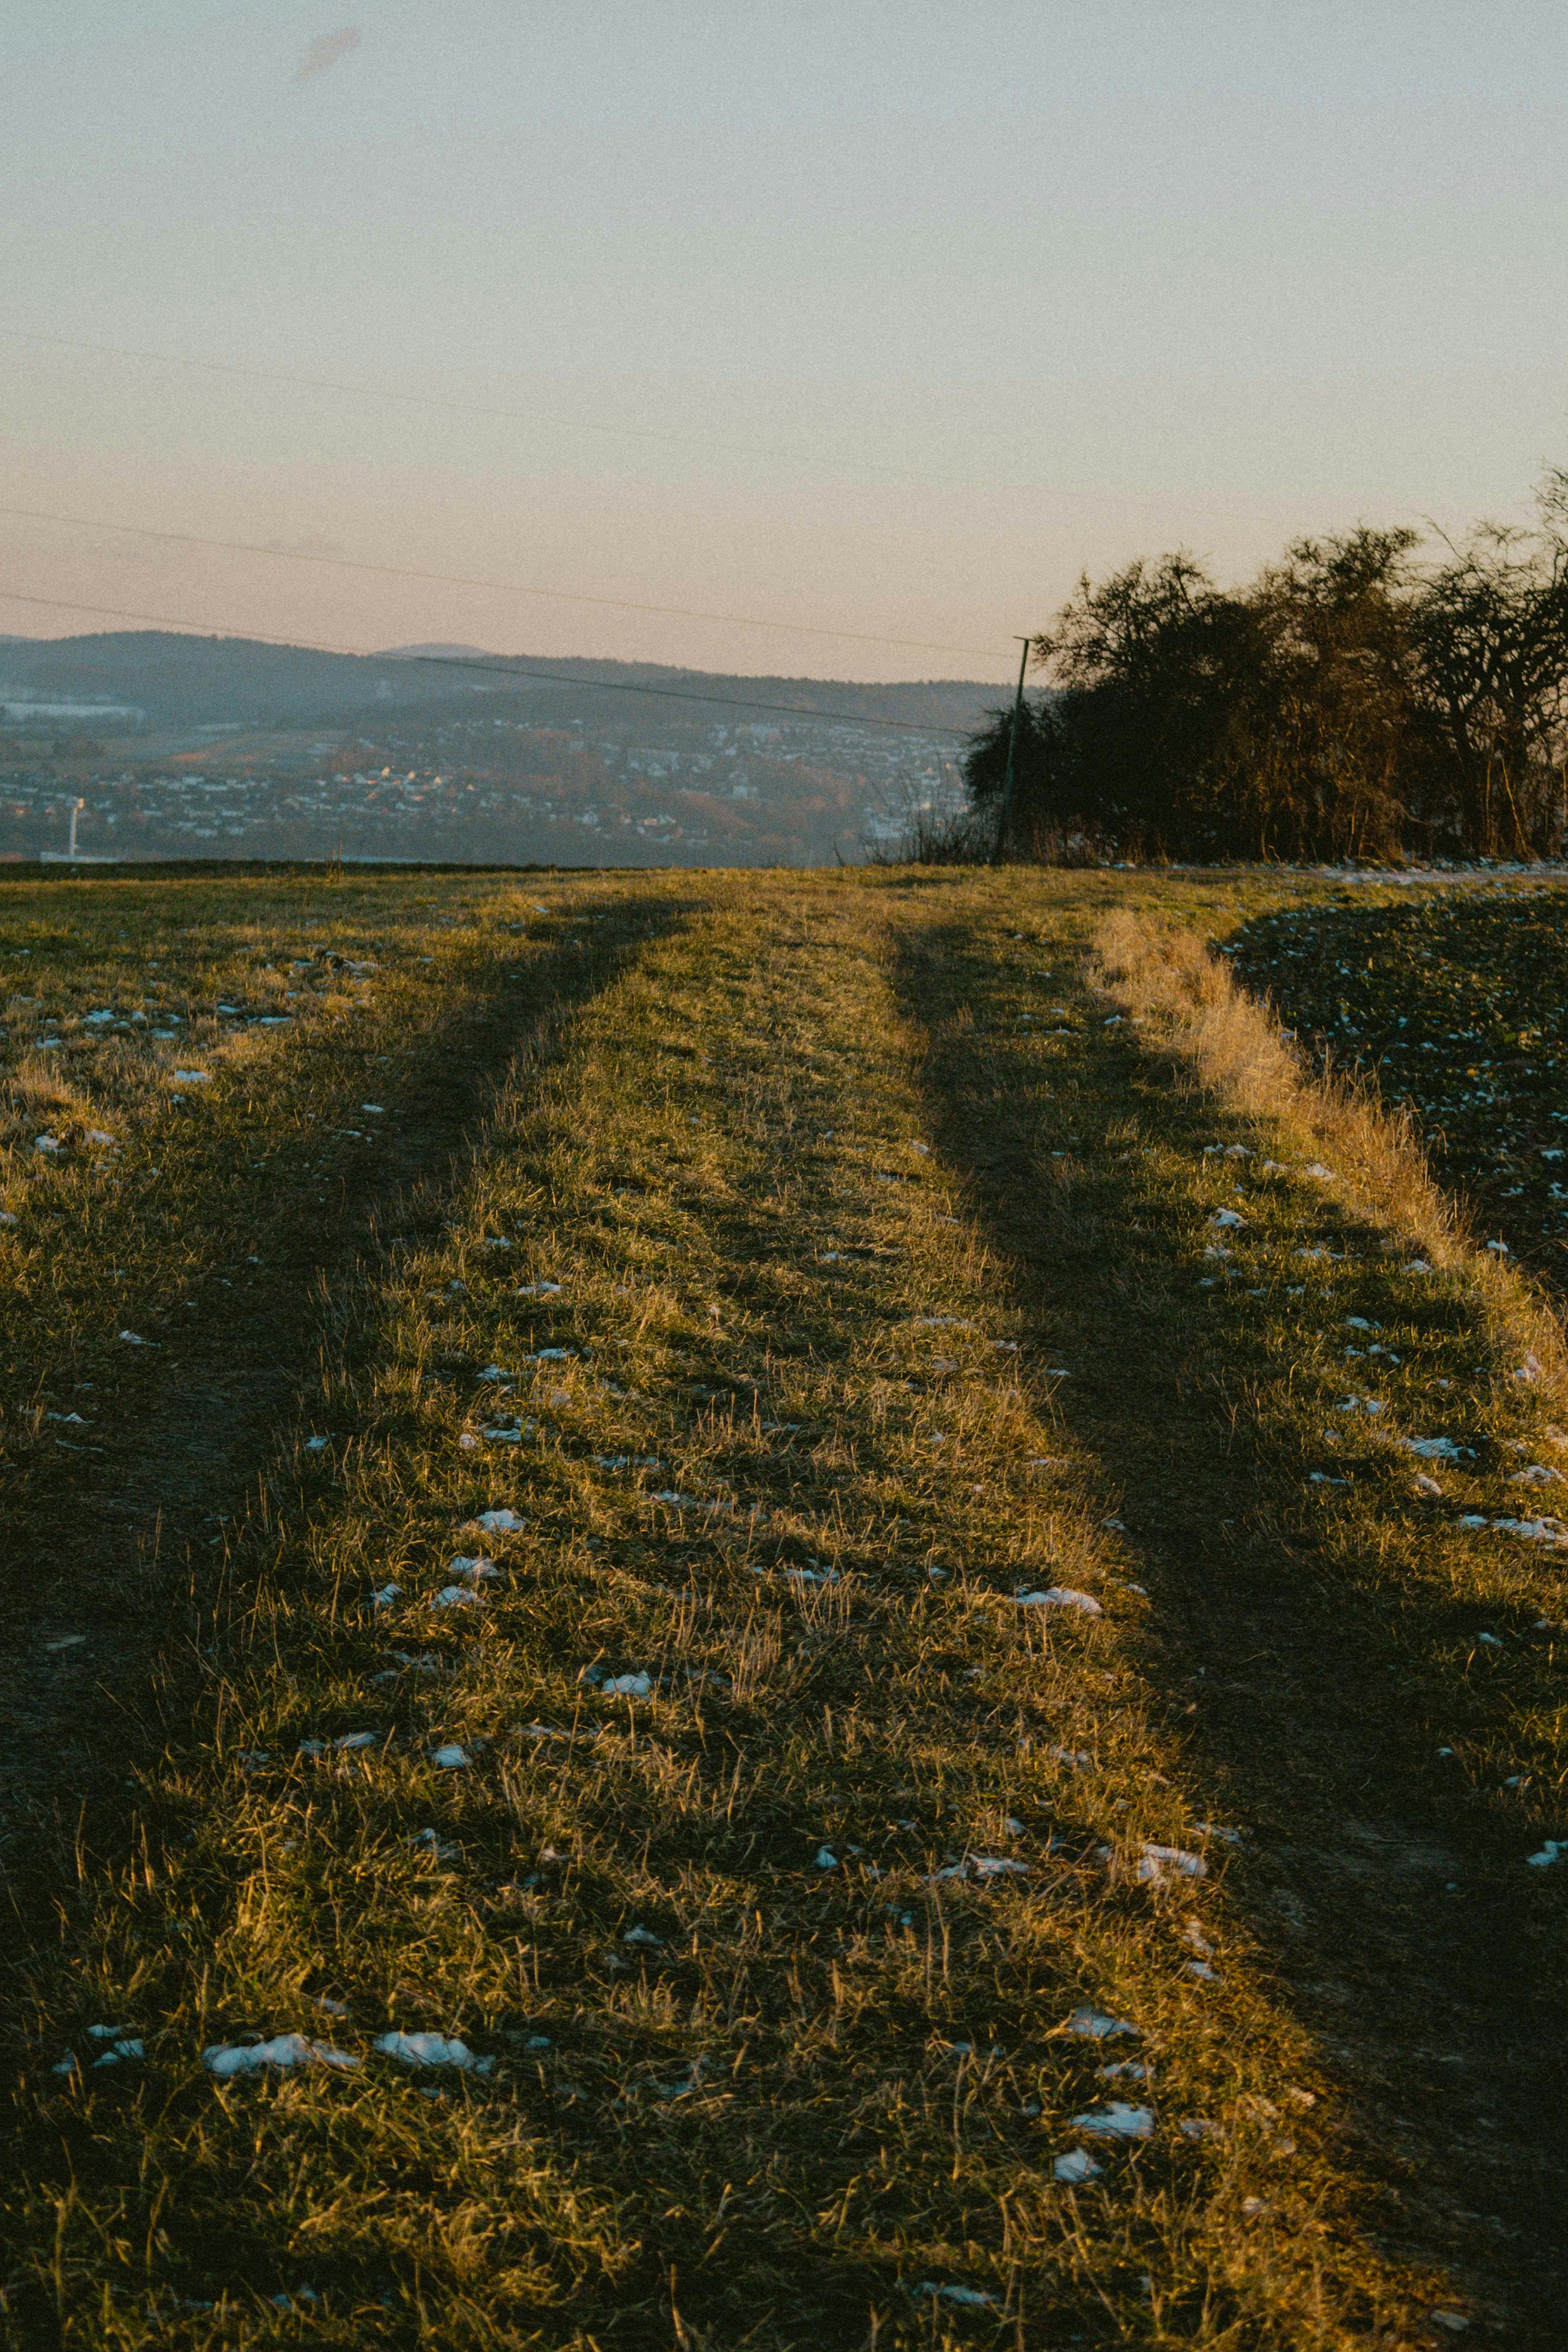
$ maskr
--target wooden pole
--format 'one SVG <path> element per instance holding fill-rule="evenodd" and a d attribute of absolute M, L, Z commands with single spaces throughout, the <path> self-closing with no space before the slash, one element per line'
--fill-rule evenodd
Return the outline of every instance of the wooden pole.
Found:
<path fill-rule="evenodd" d="M 1019 640 L 1023 647 L 1008 745 L 1005 786 L 997 833 L 990 862 L 994 866 L 1001 864 L 1011 818 L 1015 786 L 1016 753 L 1022 712 L 1025 678 L 1031 641 L 1026 637 Z"/>

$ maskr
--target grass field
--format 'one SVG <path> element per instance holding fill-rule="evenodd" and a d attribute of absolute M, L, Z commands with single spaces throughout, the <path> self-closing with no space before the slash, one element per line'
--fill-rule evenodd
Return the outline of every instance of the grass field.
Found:
<path fill-rule="evenodd" d="M 1299 1068 L 1203 941 L 1287 998 L 1267 959 L 1335 925 L 1415 922 L 1429 957 L 1357 940 L 1384 1003 L 1465 989 L 1472 932 L 1437 908 L 1337 910 L 1321 884 L 940 873 L 109 880 L 0 890 L 6 1012 L 5 1641 L 18 1769 L 6 1811 L 5 2341 L 25 2346 L 836 2347 L 1554 2345 L 1563 2199 L 1563 1483 L 1568 1417 L 1556 1324 L 1510 1263 L 1471 1244 L 1406 1134 Z"/>
<path fill-rule="evenodd" d="M 1469 885 L 1447 893 L 1370 892 L 1265 914 L 1246 927 L 1236 943 L 1237 972 L 1249 987 L 1268 994 L 1318 1060 L 1372 1078 L 1386 1099 L 1415 1117 L 1443 1180 L 1462 1194 L 1491 1238 L 1501 1239 L 1559 1289 L 1568 1275 L 1568 955 L 1564 955 L 1564 908 L 1561 890 Z"/>

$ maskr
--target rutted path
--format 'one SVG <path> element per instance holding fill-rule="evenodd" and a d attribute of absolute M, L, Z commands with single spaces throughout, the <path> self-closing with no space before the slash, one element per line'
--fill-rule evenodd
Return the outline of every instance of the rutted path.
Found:
<path fill-rule="evenodd" d="M 563 1058 L 507 1096 L 443 1223 L 385 1275 L 331 1380 L 341 1454 L 331 1490 L 272 1485 L 268 1521 L 239 1538 L 248 1605 L 223 1629 L 201 1704 L 146 1788 L 153 1867 L 82 1955 L 93 1994 L 136 2027 L 137 2073 L 24 2084 L 37 2214 L 70 2213 L 47 2235 L 51 2292 L 216 2305 L 237 2344 L 307 2288 L 328 2341 L 597 2344 L 750 2344 L 756 2352 L 1011 2341 L 1352 2344 L 1400 2307 L 1397 2291 L 1352 2242 L 1326 2241 L 1309 2054 L 1251 1971 L 1223 1887 L 1215 1798 L 1153 1721 L 1132 1654 L 1144 1609 L 1085 1505 L 1103 1473 L 1018 1375 L 1022 1328 L 921 1110 L 919 1035 L 890 1003 L 880 916 L 842 885 L 783 882 L 723 891 L 574 1020 Z M 290 2049 L 326 2017 L 338 2056 L 273 2080 L 214 2082 L 199 2052 Z M 409 2079 L 458 2035 L 462 2077 Z M 84 2012 L 68 1983 L 49 2054 Z"/>
<path fill-rule="evenodd" d="M 21 2066 L 8 2221 L 17 2313 L 66 2311 L 87 2345 L 111 2299 L 185 2342 L 263 2343 L 303 2300 L 326 2343 L 748 2346 L 755 2352 L 973 2344 L 1412 2346 L 1443 2263 L 1510 2344 L 1550 2344 L 1549 2230 L 1559 2155 L 1479 2009 L 1482 1905 L 1510 1923 L 1510 1991 L 1536 2030 L 1557 2030 L 1497 1832 L 1405 1764 L 1431 1725 L 1388 1669 L 1413 1655 L 1426 1599 L 1348 1587 L 1262 1481 L 1248 1439 L 1268 1368 L 1249 1355 L 1248 1310 L 1204 1306 L 1141 1145 L 1193 1162 L 1217 1116 L 1096 1024 L 1069 979 L 1060 1037 L 1039 1051 L 1016 1036 L 995 904 L 1016 920 L 1028 885 L 726 877 L 621 971 L 574 998 L 559 1050 L 486 1119 L 451 1097 L 452 1170 L 358 1278 L 349 1341 L 321 1349 L 337 1447 L 330 1483 L 282 1456 L 234 1549 L 243 1595 L 162 1725 L 169 1755 L 145 1776 L 146 1872 L 81 1911 Z M 1483 2129 L 1469 2074 L 1449 2103 L 1386 2105 L 1425 2080 L 1411 2019 L 1442 2025 L 1509 2101 L 1487 2176 L 1512 2242 L 1442 2210 L 1482 2164 L 1440 2134 Z M 143 2044 L 134 2067 L 58 2075 L 58 2050 L 110 2012 Z M 1344 1866 L 1346 1821 L 1374 1856 L 1427 1851 L 1391 1889 Z M 253 1463 L 287 1421 L 305 1338 L 250 1426 Z M 1436 1864 L 1477 1888 L 1470 1920 L 1439 1937 Z"/>
<path fill-rule="evenodd" d="M 244 1518 L 260 1475 L 290 1435 L 301 1396 L 318 1379 L 321 1348 L 395 1253 L 430 1237 L 502 1078 L 547 1047 L 560 1018 L 614 974 L 624 943 L 594 956 L 546 950 L 521 986 L 500 984 L 420 1037 L 385 1090 L 395 1108 L 373 1155 L 346 1155 L 324 1199 L 315 1176 L 300 1175 L 268 1264 L 198 1283 L 191 1321 L 169 1339 L 123 1417 L 73 1426 L 58 1454 L 43 1454 L 32 1491 L 14 1479 L 7 1497 L 12 1571 L 0 1620 L 0 1871 L 13 1908 L 47 1898 L 74 1870 L 84 1826 L 89 1845 L 116 1841 L 126 1764 L 153 1749 L 188 1701 L 190 1651 L 226 1569 L 227 1529 Z"/>
<path fill-rule="evenodd" d="M 1148 1162 L 1157 1155 L 1201 1169 L 1216 1136 L 1265 1156 L 1268 1142 L 1104 1026 L 1105 1006 L 1060 976 L 1073 941 L 1062 940 L 1053 992 L 1068 998 L 1069 1028 L 1044 1052 L 1016 1039 L 987 1057 L 951 1019 L 1016 1022 L 994 947 L 957 922 L 907 943 L 901 992 L 931 1035 L 928 1094 L 935 1135 L 963 1180 L 967 1210 L 991 1239 L 1008 1294 L 1048 1349 L 1076 1367 L 1057 1400 L 1068 1429 L 1115 1473 L 1106 1504 L 1126 1518 L 1128 1548 L 1152 1593 L 1149 1658 L 1197 1768 L 1217 1775 L 1249 1837 L 1233 1881 L 1267 1963 L 1347 2096 L 1342 2146 L 1375 2190 L 1368 2212 L 1391 2252 L 1447 2267 L 1480 2318 L 1512 2347 L 1562 2343 L 1561 2271 L 1568 2242 L 1568 1999 L 1562 1977 L 1560 1892 L 1523 1864 L 1535 1838 L 1507 1812 L 1477 1801 L 1444 1759 L 1469 1710 L 1458 1673 L 1447 1687 L 1430 1662 L 1469 1620 L 1436 1591 L 1389 1582 L 1371 1536 L 1357 1581 L 1332 1557 L 1296 1461 L 1269 1458 L 1294 1369 L 1264 1344 L 1260 1320 L 1210 1266 L 1201 1285 L 1193 1245 Z M 1345 1269 L 1322 1307 L 1334 1353 L 1344 1352 L 1346 1307 L 1390 1330 L 1399 1318 L 1397 1271 L 1373 1259 Z"/>

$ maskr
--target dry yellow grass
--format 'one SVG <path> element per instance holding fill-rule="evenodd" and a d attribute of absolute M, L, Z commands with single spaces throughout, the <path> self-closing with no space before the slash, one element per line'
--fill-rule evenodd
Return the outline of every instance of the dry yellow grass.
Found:
<path fill-rule="evenodd" d="M 1433 1941 L 1450 1931 L 1426 1864 L 1356 1877 L 1345 1857 L 1393 1853 L 1406 1815 L 1510 1930 L 1536 1895 L 1544 1934 L 1562 1907 L 1522 1846 L 1554 1828 L 1554 1658 L 1525 1629 L 1545 1608 L 1554 1563 L 1419 1504 L 1394 1436 L 1338 1409 L 1349 1307 L 1372 1329 L 1387 1422 L 1419 1429 L 1435 1396 L 1499 1450 L 1445 1475 L 1452 1499 L 1507 1506 L 1508 1443 L 1545 1443 L 1543 1386 L 1511 1387 L 1490 1276 L 1451 1239 L 1434 1284 L 1402 1271 L 1419 1173 L 1346 1125 L 1336 1193 L 1225 1157 L 1316 1150 L 1315 1102 L 1263 1017 L 1184 948 L 1103 933 L 1099 971 L 1146 1019 L 1110 1029 L 1087 960 L 1107 884 L 1015 875 L 552 880 L 547 896 L 599 943 L 592 987 L 535 973 L 520 1059 L 426 1224 L 335 1284 L 322 1351 L 163 1693 L 162 1750 L 142 1762 L 136 1842 L 86 1866 L 57 1948 L 13 1954 L 4 2318 L 16 2346 L 382 2345 L 741 2347 L 1091 2344 L 1329 2351 L 1426 2342 L 1435 2307 L 1544 2346 L 1524 2263 L 1446 2215 L 1479 2091 L 1425 2105 L 1417 2060 L 1435 2001 L 1455 2046 L 1480 2048 Z M 355 2059 L 216 2079 L 201 2053 L 289 2032 Z M 375 2045 L 386 2032 L 458 2034 L 486 2069 L 416 2068 Z M 1533 2213 L 1524 2139 L 1476 2194 Z M 1149 2109 L 1148 2137 L 1117 2143 L 1079 2121 L 1116 2100 Z M 100 2072 L 95 2023 L 144 2045 Z M 1489 2088 L 1510 2126 L 1524 2115 L 1503 2063 Z M 1509 1956 L 1508 2000 L 1549 1999 Z M 1074 2183 L 1055 2164 L 1081 2147 L 1100 2168 Z M 1074 2032 L 1080 2007 L 1136 2032 Z M 1066 1587 L 1094 1610 L 1018 1600 Z M 1436 1725 L 1456 1761 L 1433 1786 Z"/>
<path fill-rule="evenodd" d="M 1568 1355 L 1559 1318 L 1514 1270 L 1476 1245 L 1456 1202 L 1434 1181 L 1410 1114 L 1381 1105 L 1363 1085 L 1308 1072 L 1272 1013 L 1237 984 L 1228 965 L 1188 928 L 1122 907 L 1106 916 L 1094 935 L 1094 979 L 1110 999 L 1141 1022 L 1226 1107 L 1248 1119 L 1276 1123 L 1301 1150 L 1331 1153 L 1392 1245 L 1423 1251 L 1436 1268 L 1459 1271 L 1485 1302 L 1486 1318 L 1504 1353 L 1538 1364 L 1545 1393 L 1554 1407 L 1568 1405 Z"/>

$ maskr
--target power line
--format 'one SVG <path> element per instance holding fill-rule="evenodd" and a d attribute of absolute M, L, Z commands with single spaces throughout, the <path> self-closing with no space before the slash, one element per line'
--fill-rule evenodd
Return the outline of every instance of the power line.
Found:
<path fill-rule="evenodd" d="M 0 515 L 60 525 L 143 537 L 163 543 L 258 555 L 444 585 L 456 585 L 597 608 L 700 621 L 994 660 L 994 652 L 874 634 L 609 598 L 433 572 L 327 554 L 153 529 L 143 526 L 58 514 L 0 504 Z"/>
<path fill-rule="evenodd" d="M 811 709 L 754 699 L 676 690 L 628 682 L 568 677 L 500 661 L 425 654 L 389 656 L 323 641 L 301 640 L 254 629 L 237 633 L 241 639 L 368 660 L 385 659 L 501 675 L 521 680 L 637 696 L 667 701 L 684 701 L 924 735 L 941 735 L 967 742 L 973 730 L 868 715 Z M 227 634 L 212 628 L 209 623 L 36 595 L 0 588 L 1 600 L 216 636 Z"/>
<path fill-rule="evenodd" d="M 837 457 L 781 444 L 756 444 L 654 428 L 610 425 L 595 420 L 522 411 L 495 404 L 167 353 L 0 327 L 0 339 L 37 348 L 74 352 L 273 384 L 282 384 L 387 403 L 641 443 L 721 451 L 731 455 L 772 457 L 889 483 L 1020 498 L 1054 499 L 1104 508 L 1169 513 L 1173 500 L 1045 485 L 923 474 L 865 459 Z M 1263 517 L 1237 510 L 1184 505 L 1182 511 L 1199 520 L 1289 531 L 1300 527 L 1279 516 Z"/>
<path fill-rule="evenodd" d="M 260 368 L 72 339 L 5 330 L 4 339 L 40 347 L 75 351 L 268 383 L 277 383 L 533 425 L 542 423 L 563 430 L 656 444 L 717 449 L 734 455 L 786 457 L 806 463 L 830 465 L 889 479 L 913 478 L 873 461 L 824 459 L 820 453 L 775 445 L 766 446 L 655 428 L 607 425 L 595 420 L 547 415 L 482 402 Z"/>

